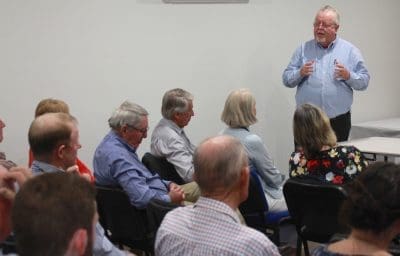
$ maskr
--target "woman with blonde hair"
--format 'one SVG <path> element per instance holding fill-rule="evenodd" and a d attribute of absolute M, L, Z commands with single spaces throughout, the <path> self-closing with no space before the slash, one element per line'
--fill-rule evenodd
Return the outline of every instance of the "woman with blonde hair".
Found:
<path fill-rule="evenodd" d="M 292 153 L 289 162 L 290 169 L 289 174 L 291 178 L 295 177 L 306 178 L 322 183 L 343 184 L 351 180 L 359 174 L 368 164 L 363 155 L 358 149 L 353 146 L 338 146 L 335 133 L 331 127 L 328 117 L 321 109 L 311 104 L 303 104 L 296 109 L 293 119 L 293 132 L 295 141 L 298 146 L 296 151 Z"/>
<path fill-rule="evenodd" d="M 265 145 L 260 137 L 250 131 L 249 127 L 253 124 L 257 122 L 256 113 L 256 103 L 254 95 L 247 89 L 238 89 L 231 92 L 226 100 L 223 112 L 222 111 L 221 120 L 229 126 L 221 132 L 223 134 L 233 136 L 240 140 L 248 153 L 250 170 L 256 171 L 261 181 L 266 198 L 267 199 L 270 211 L 275 212 L 288 210 L 283 196 L 282 187 L 285 177 L 274 165 L 273 161 L 267 150 Z"/>

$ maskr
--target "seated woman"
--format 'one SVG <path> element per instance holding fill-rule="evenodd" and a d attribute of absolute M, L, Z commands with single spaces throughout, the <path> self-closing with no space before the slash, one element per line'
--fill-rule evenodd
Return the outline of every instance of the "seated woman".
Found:
<path fill-rule="evenodd" d="M 387 251 L 392 240 L 396 235 L 400 233 L 400 166 L 392 163 L 377 162 L 373 164 L 361 173 L 352 183 L 348 185 L 349 196 L 344 202 L 340 214 L 342 220 L 351 227 L 351 232 L 348 238 L 329 245 L 320 246 L 315 249 L 312 254 L 316 256 L 355 255 L 391 255 Z"/>
<path fill-rule="evenodd" d="M 38 104 L 35 110 L 35 118 L 44 114 L 49 113 L 57 113 L 59 112 L 69 114 L 69 107 L 64 101 L 56 99 L 51 98 L 47 98 L 42 100 L 38 103 Z M 77 158 L 76 164 L 77 168 L 77 171 L 84 177 L 93 183 L 94 183 L 94 176 L 92 172 L 81 160 Z M 29 166 L 31 166 L 34 159 L 31 150 L 29 150 L 29 158 L 28 162 Z"/>
<path fill-rule="evenodd" d="M 296 151 L 291 154 L 289 162 L 289 174 L 291 178 L 295 177 L 306 178 L 316 182 L 336 184 L 343 184 L 355 178 L 368 164 L 363 155 L 358 149 L 352 146 L 338 146 L 335 134 L 330 125 L 329 119 L 325 113 L 317 107 L 311 104 L 305 104 L 298 107 L 294 113 L 293 122 L 293 129 L 294 139 L 298 146 Z"/>
<path fill-rule="evenodd" d="M 230 93 L 225 103 L 224 109 L 221 118 L 222 121 L 226 123 L 229 126 L 220 133 L 238 138 L 246 149 L 249 159 L 250 169 L 256 171 L 261 181 L 269 207 L 270 211 L 275 212 L 288 210 L 283 196 L 282 187 L 285 177 L 274 165 L 273 161 L 267 150 L 266 146 L 258 135 L 254 134 L 250 131 L 249 126 L 257 122 L 256 113 L 256 105 L 255 98 L 248 89 L 238 89 Z"/>

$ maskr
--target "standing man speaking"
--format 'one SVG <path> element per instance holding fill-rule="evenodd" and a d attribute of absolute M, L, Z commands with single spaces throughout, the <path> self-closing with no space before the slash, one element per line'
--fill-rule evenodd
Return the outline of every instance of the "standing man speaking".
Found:
<path fill-rule="evenodd" d="M 365 90 L 368 86 L 370 76 L 366 67 L 365 67 L 363 58 L 358 48 L 337 36 L 340 22 L 339 13 L 332 7 L 327 5 L 319 10 L 314 21 L 314 39 L 306 42 L 296 49 L 289 64 L 283 73 L 283 82 L 285 86 L 292 88 L 297 86 L 296 99 L 297 106 L 307 103 L 315 104 L 325 111 L 329 118 L 332 127 L 336 134 L 338 141 L 347 141 L 351 125 L 351 115 L 350 111 L 353 100 L 353 90 Z"/>

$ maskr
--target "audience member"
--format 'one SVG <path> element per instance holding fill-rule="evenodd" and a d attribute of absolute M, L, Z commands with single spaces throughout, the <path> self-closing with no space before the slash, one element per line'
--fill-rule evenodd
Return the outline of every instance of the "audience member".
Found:
<path fill-rule="evenodd" d="M 145 208 L 151 199 L 156 198 L 167 202 L 180 203 L 185 199 L 189 201 L 195 201 L 198 196 L 192 194 L 197 186 L 193 183 L 186 184 L 181 187 L 174 183 L 163 180 L 156 174 L 154 174 L 143 165 L 136 152 L 143 139 L 147 137 L 148 125 L 148 113 L 144 108 L 137 104 L 125 101 L 114 112 L 108 121 L 111 130 L 98 146 L 95 152 L 93 163 L 96 183 L 103 186 L 120 186 L 126 192 L 130 199 L 131 204 L 138 208 Z"/>
<path fill-rule="evenodd" d="M 6 157 L 5 153 L 0 151 L 0 165 L 4 166 L 6 169 L 10 169 L 11 167 L 15 167 L 16 165 L 15 163 L 11 161 L 6 159 Z M 3 141 L 4 137 L 3 130 L 6 126 L 2 119 L 0 117 L 0 144 Z"/>
<path fill-rule="evenodd" d="M 9 171 L 4 166 L 0 165 L 0 243 L 11 234 L 11 209 L 12 205 L 15 195 L 17 187 L 16 186 L 20 187 L 31 175 L 30 170 L 20 167 L 12 167 Z M 1 249 L 0 251 L 0 255 L 2 255 Z"/>
<path fill-rule="evenodd" d="M 159 122 L 153 131 L 151 138 L 151 153 L 158 157 L 165 157 L 175 168 L 180 177 L 187 183 L 193 181 L 193 162 L 192 160 L 195 147 L 186 135 L 183 129 L 190 121 L 192 116 L 194 116 L 193 107 L 193 96 L 188 92 L 180 88 L 176 88 L 168 91 L 163 95 L 161 112 L 163 117 Z"/>
<path fill-rule="evenodd" d="M 295 141 L 299 146 L 297 150 L 291 154 L 289 162 L 289 171 L 290 177 L 294 177 L 305 178 L 319 182 L 326 183 L 343 184 L 355 178 L 359 173 L 363 171 L 368 164 L 363 155 L 355 146 L 338 146 L 336 140 L 335 134 L 331 127 L 328 117 L 321 109 L 311 104 L 303 104 L 296 109 L 293 119 L 293 132 Z"/>
<path fill-rule="evenodd" d="M 35 110 L 35 118 L 41 115 L 48 113 L 59 113 L 57 112 L 65 113 L 69 114 L 69 108 L 67 104 L 63 101 L 58 99 L 48 98 L 41 100 L 38 104 Z M 77 169 L 80 174 L 83 175 L 88 178 L 92 182 L 94 182 L 94 177 L 92 171 L 78 158 L 77 157 L 76 163 Z M 31 166 L 34 159 L 32 153 L 31 149 L 29 152 L 29 166 Z"/>
<path fill-rule="evenodd" d="M 251 256 L 262 255 L 279 255 L 277 248 L 265 235 L 240 223 L 236 210 L 240 203 L 248 197 L 249 175 L 248 158 L 245 150 L 238 140 L 230 136 L 220 136 L 208 139 L 199 145 L 194 154 L 194 180 L 198 183 L 201 193 L 199 200 L 193 205 L 177 208 L 168 213 L 164 219 L 157 233 L 155 247 L 155 255 L 247 255 Z"/>
<path fill-rule="evenodd" d="M 231 92 L 226 100 L 224 109 L 221 116 L 221 120 L 229 126 L 226 129 L 222 131 L 222 134 L 230 135 L 239 139 L 246 149 L 249 159 L 250 171 L 256 171 L 261 180 L 270 211 L 275 212 L 287 210 L 287 208 L 282 189 L 285 177 L 275 166 L 271 157 L 265 145 L 260 137 L 250 131 L 249 126 L 257 122 L 256 113 L 256 103 L 254 95 L 247 89 L 239 89 Z"/>
<path fill-rule="evenodd" d="M 47 255 L 51 256 L 64 255 L 93 255 L 92 253 L 94 234 L 94 226 L 98 219 L 96 210 L 95 199 L 95 188 L 88 182 L 77 175 L 73 175 L 58 172 L 60 173 L 47 173 L 28 180 L 16 195 L 12 212 L 12 221 L 15 234 L 18 254 L 21 256 L 43 256 Z"/>
<path fill-rule="evenodd" d="M 314 39 L 304 43 L 296 49 L 288 66 L 283 73 L 283 82 L 285 86 L 292 88 L 297 87 L 296 98 L 297 106 L 307 103 L 313 103 L 325 111 L 329 117 L 331 125 L 336 134 L 338 141 L 346 141 L 348 137 L 351 126 L 351 107 L 353 100 L 353 90 L 365 90 L 368 86 L 370 76 L 365 66 L 360 50 L 350 43 L 337 36 L 340 23 L 339 13 L 332 7 L 328 5 L 320 9 L 317 13 L 314 20 Z"/>
<path fill-rule="evenodd" d="M 77 151 L 81 146 L 79 142 L 79 133 L 76 119 L 68 114 L 67 113 L 48 113 L 37 117 L 32 123 L 30 127 L 28 136 L 31 149 L 35 160 L 32 162 L 32 172 L 36 174 L 64 172 L 76 172 L 75 166 L 77 155 Z M 96 237 L 93 251 L 95 255 L 126 255 L 117 248 L 105 237 L 103 228 L 97 222 L 96 227 Z"/>
<path fill-rule="evenodd" d="M 348 186 L 349 196 L 342 206 L 340 219 L 347 223 L 351 228 L 351 232 L 348 238 L 332 244 L 319 247 L 313 251 L 313 255 L 318 256 L 361 255 L 391 255 L 387 250 L 393 238 L 400 233 L 400 166 L 390 163 L 378 162 L 371 165 L 365 170 Z"/>

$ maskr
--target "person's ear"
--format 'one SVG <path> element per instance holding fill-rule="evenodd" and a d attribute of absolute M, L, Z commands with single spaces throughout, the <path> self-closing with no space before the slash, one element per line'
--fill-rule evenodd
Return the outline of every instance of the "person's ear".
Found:
<path fill-rule="evenodd" d="M 242 190 L 242 191 L 245 196 L 244 200 L 245 198 L 246 200 L 248 195 L 249 179 L 250 171 L 248 166 L 247 165 L 243 167 L 240 174 L 239 185 Z"/>
<path fill-rule="evenodd" d="M 64 255 L 84 255 L 85 252 L 88 244 L 88 234 L 87 230 L 81 228 L 77 230 L 76 230 L 73 235 L 71 239 L 69 244 L 67 253 Z"/>
<path fill-rule="evenodd" d="M 59 158 L 63 158 L 64 152 L 66 148 L 66 145 L 64 144 L 60 144 L 62 145 L 59 145 L 56 151 L 57 157 Z"/>

